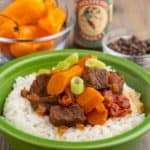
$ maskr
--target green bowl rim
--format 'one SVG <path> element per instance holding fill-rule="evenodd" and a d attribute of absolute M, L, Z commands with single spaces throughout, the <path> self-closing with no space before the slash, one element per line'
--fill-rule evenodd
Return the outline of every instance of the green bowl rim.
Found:
<path fill-rule="evenodd" d="M 42 147 L 64 149 L 84 149 L 97 148 L 108 147 L 130 141 L 142 135 L 148 131 L 150 130 L 150 114 L 148 114 L 146 118 L 141 124 L 129 131 L 120 135 L 111 138 L 100 140 L 89 141 L 81 142 L 59 141 L 55 140 L 45 139 L 40 137 L 34 136 L 30 134 L 15 128 L 1 116 L 0 119 L 0 131 L 2 131 L 15 138 L 22 141 Z M 150 84 L 150 74 L 146 70 L 135 64 L 127 60 L 114 56 L 93 51 L 85 50 L 70 49 L 66 49 L 65 51 L 45 52 L 29 55 L 12 61 L 5 65 L 0 68 L 0 77 L 3 75 L 7 74 L 7 72 L 16 66 L 18 66 L 27 62 L 33 61 L 42 58 L 64 55 L 65 54 L 69 54 L 75 52 L 77 52 L 83 55 L 90 53 L 97 55 L 99 55 L 99 54 L 106 59 L 106 55 L 108 60 L 114 62 L 119 62 L 120 64 L 126 68 L 131 69 L 139 75 L 149 84 Z"/>

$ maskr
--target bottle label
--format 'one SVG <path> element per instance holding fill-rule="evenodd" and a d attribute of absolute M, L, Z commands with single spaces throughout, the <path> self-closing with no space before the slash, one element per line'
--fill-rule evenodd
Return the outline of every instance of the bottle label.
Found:
<path fill-rule="evenodd" d="M 78 23 L 79 31 L 80 36 L 85 39 L 91 41 L 96 41 L 101 39 L 104 35 L 104 31 L 108 23 L 109 19 L 108 10 L 109 12 L 109 5 L 106 1 L 102 0 L 80 0 L 78 1 L 77 2 L 77 19 Z"/>

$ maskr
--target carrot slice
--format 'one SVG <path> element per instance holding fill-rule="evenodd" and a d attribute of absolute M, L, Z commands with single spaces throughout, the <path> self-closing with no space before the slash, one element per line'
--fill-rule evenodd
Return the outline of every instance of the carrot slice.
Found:
<path fill-rule="evenodd" d="M 87 87 L 83 93 L 77 98 L 77 102 L 84 110 L 87 115 L 88 119 L 88 122 L 93 125 L 95 125 L 100 124 L 100 125 L 105 123 L 107 119 L 108 113 L 103 103 L 104 98 L 101 94 L 100 92 L 93 88 L 89 87 Z"/>
<path fill-rule="evenodd" d="M 49 82 L 48 83 L 47 89 L 48 93 L 48 94 L 53 95 L 58 95 L 62 93 L 69 84 L 72 77 L 77 76 L 81 76 L 81 75 L 83 71 L 83 70 L 80 66 L 76 65 L 71 68 L 65 71 L 60 72 L 56 73 L 53 74 Z"/>
<path fill-rule="evenodd" d="M 101 94 L 100 92 L 95 89 L 91 87 L 87 87 L 83 93 L 77 98 L 77 103 L 82 107 L 83 107 L 85 112 L 87 113 L 91 111 L 95 108 L 96 108 L 97 105 L 104 100 L 104 98 Z"/>
<path fill-rule="evenodd" d="M 99 109 L 95 109 L 89 113 L 88 112 L 87 119 L 88 117 L 88 122 L 93 125 L 102 125 L 107 121 L 108 113 L 108 112 L 103 104 L 104 103 L 100 103 L 97 107 Z"/>

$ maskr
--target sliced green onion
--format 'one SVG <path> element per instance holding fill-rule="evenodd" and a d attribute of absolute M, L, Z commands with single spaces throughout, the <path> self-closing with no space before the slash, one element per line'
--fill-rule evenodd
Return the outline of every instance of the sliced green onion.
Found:
<path fill-rule="evenodd" d="M 57 67 L 53 67 L 56 68 L 53 70 L 59 70 L 63 71 L 68 69 L 73 65 L 77 63 L 79 59 L 78 53 L 73 53 L 73 54 L 67 57 L 64 61 L 60 61 L 56 66 Z"/>
<path fill-rule="evenodd" d="M 52 67 L 52 69 L 50 70 L 55 71 L 56 69 L 56 67 Z"/>
<path fill-rule="evenodd" d="M 74 53 L 72 54 L 65 59 L 66 62 L 67 60 L 68 64 L 69 62 L 71 66 L 75 64 L 79 61 L 79 57 L 78 53 Z"/>
<path fill-rule="evenodd" d="M 70 85 L 72 93 L 76 94 L 77 95 L 81 94 L 84 90 L 84 81 L 79 77 L 73 77 L 71 80 L 71 85 Z"/>
<path fill-rule="evenodd" d="M 92 55 L 92 58 L 97 59 L 98 59 L 96 55 Z"/>
<path fill-rule="evenodd" d="M 69 63 L 66 61 L 61 61 L 56 65 L 55 70 L 62 70 L 60 71 L 66 70 L 70 68 L 70 63 Z"/>
<path fill-rule="evenodd" d="M 105 66 L 105 62 L 104 64 L 103 62 L 99 60 L 94 58 L 92 58 L 88 59 L 85 63 L 85 66 L 91 68 L 105 68 L 106 64 Z"/>
<path fill-rule="evenodd" d="M 51 70 L 49 69 L 40 69 L 37 73 L 37 75 L 44 74 L 51 74 Z"/>

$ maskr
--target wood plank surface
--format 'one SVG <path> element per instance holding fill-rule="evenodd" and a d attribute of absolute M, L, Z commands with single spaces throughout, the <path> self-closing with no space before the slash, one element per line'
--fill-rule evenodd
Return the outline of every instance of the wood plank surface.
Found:
<path fill-rule="evenodd" d="M 117 27 L 125 28 L 123 27 L 127 28 L 132 29 L 132 30 L 137 32 L 150 31 L 150 0 L 115 0 L 114 3 L 114 11 L 113 24 L 113 28 L 119 28 Z"/>
<path fill-rule="evenodd" d="M 115 0 L 114 3 L 114 9 L 113 24 L 113 28 L 128 28 L 136 32 L 141 32 L 146 31 L 148 36 L 150 37 L 150 0 Z M 150 133 L 147 133 L 141 141 L 137 147 L 137 150 L 150 150 Z M 0 135 L 0 150 L 8 150 L 7 145 L 4 141 L 2 137 Z M 62 0 L 67 2 L 71 3 L 69 4 L 73 3 L 73 0 Z"/>

